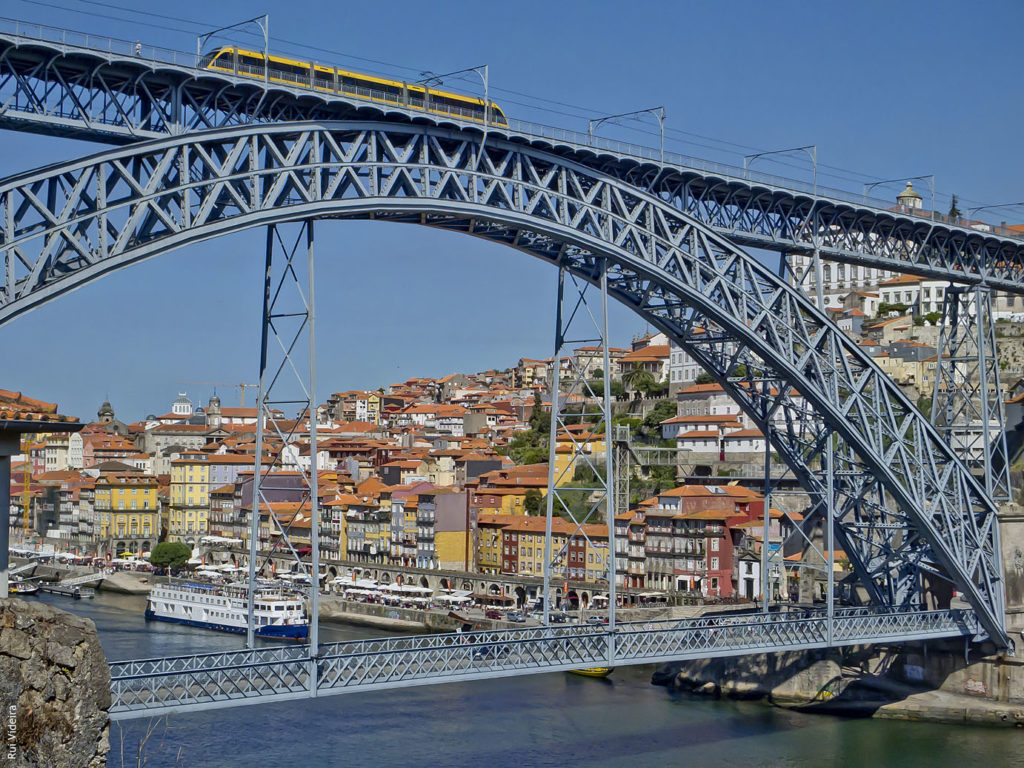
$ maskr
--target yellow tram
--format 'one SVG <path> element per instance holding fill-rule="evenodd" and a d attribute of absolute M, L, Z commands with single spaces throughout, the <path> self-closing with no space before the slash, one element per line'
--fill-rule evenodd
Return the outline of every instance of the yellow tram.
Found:
<path fill-rule="evenodd" d="M 297 60 L 236 47 L 224 46 L 203 56 L 199 64 L 202 68 L 270 82 L 302 87 L 435 114 L 445 115 L 483 123 L 485 118 L 485 103 L 483 99 L 408 83 Z M 502 109 L 492 101 L 486 111 L 489 122 L 498 125 L 508 125 Z M 265 77 L 264 66 L 269 69 Z"/>

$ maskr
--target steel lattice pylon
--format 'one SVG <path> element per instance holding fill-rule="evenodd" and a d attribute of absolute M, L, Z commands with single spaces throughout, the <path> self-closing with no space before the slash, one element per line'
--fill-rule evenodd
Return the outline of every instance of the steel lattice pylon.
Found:
<path fill-rule="evenodd" d="M 552 578 L 561 575 L 567 592 L 571 580 L 585 580 L 588 563 L 575 559 L 578 551 L 573 542 L 580 537 L 585 544 L 584 550 L 595 550 L 608 587 L 608 607 L 609 631 L 614 631 L 616 599 L 615 537 L 615 473 L 613 469 L 612 420 L 607 305 L 608 296 L 607 263 L 602 259 L 597 265 L 599 272 L 585 279 L 569 273 L 569 288 L 566 292 L 566 273 L 559 268 L 555 325 L 555 337 L 550 394 L 551 400 L 544 561 L 544 624 L 548 623 L 552 600 Z M 572 354 L 566 357 L 568 387 L 562 387 L 562 354 L 570 344 L 595 344 L 602 361 L 602 393 L 597 397 L 587 377 L 589 358 L 580 359 Z M 608 539 L 603 556 L 585 528 L 591 521 L 600 518 L 602 511 L 606 522 Z M 556 552 L 552 545 L 552 527 L 555 516 L 568 520 L 573 530 L 565 538 L 565 544 Z M 604 455 L 599 457 L 585 446 L 604 439 Z M 559 443 L 568 443 L 569 451 L 561 467 Z M 594 486 L 578 486 L 581 474 L 594 478 Z M 581 509 L 571 500 L 577 493 L 588 494 Z M 603 438 L 594 433 L 603 429 Z M 613 663 L 609 646 L 609 664 Z"/>
<path fill-rule="evenodd" d="M 319 502 L 318 493 L 316 407 L 314 241 L 314 221 L 308 219 L 293 227 L 267 226 L 257 407 L 255 466 L 249 540 L 248 648 L 254 648 L 254 593 L 258 577 L 270 559 L 270 554 L 261 559 L 259 551 L 261 515 L 266 514 L 268 525 L 268 547 L 273 548 L 282 542 L 310 582 L 309 631 L 309 657 L 315 657 L 318 644 L 319 556 Z M 284 524 L 275 510 L 267 491 L 289 490 L 275 485 L 275 471 L 280 471 L 284 447 L 295 441 L 305 418 L 309 424 L 311 467 L 308 471 L 299 466 L 305 487 L 301 501 Z M 306 519 L 310 526 L 311 563 L 307 565 L 299 555 L 290 535 L 294 525 Z M 265 464 L 264 451 L 268 430 L 281 443 Z M 296 411 L 295 419 L 286 421 L 278 407 Z M 281 533 L 277 542 L 270 541 L 275 528 Z M 288 237 L 288 230 L 295 230 L 293 238 Z M 302 283 L 302 274 L 306 277 L 305 289 Z M 315 674 L 311 683 L 315 690 Z"/>
<path fill-rule="evenodd" d="M 940 433 L 962 459 L 982 474 L 987 492 L 996 502 L 1010 501 L 1011 495 L 1003 400 L 1000 384 L 991 291 L 983 288 L 964 288 L 950 285 L 945 291 L 932 406 L 932 419 Z"/>
<path fill-rule="evenodd" d="M 238 127 L 133 146 L 1 181 L 0 323 L 111 271 L 184 245 L 253 226 L 318 217 L 386 219 L 468 233 L 530 253 L 588 282 L 605 274 L 609 294 L 664 332 L 710 373 L 763 431 L 771 421 L 774 450 L 812 494 L 832 494 L 818 474 L 826 446 L 821 425 L 834 432 L 836 457 L 856 457 L 856 469 L 884 490 L 874 501 L 905 534 L 888 540 L 865 532 L 870 509 L 859 503 L 836 511 L 836 545 L 862 541 L 847 551 L 875 599 L 889 606 L 908 563 L 951 580 L 975 608 L 988 635 L 1005 645 L 1002 578 L 995 505 L 979 482 L 896 385 L 808 299 L 755 258 L 675 206 L 615 177 L 489 133 L 482 148 L 480 134 L 385 123 L 336 123 Z M 762 365 L 764 382 L 731 380 L 738 363 Z"/>

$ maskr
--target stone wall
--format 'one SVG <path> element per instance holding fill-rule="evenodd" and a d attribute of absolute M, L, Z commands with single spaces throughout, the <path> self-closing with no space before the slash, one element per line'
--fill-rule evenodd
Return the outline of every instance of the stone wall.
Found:
<path fill-rule="evenodd" d="M 1018 653 L 1024 652 L 1024 579 L 1024 506 L 1012 503 L 1002 505 L 999 512 L 1000 539 L 1005 579 L 1005 589 L 1007 628 L 1018 648 Z"/>
<path fill-rule="evenodd" d="M 44 766 L 48 768 L 103 768 L 109 748 L 110 670 L 101 648 L 93 622 L 41 603 L 12 599 L 0 600 L 0 703 L 3 707 L 4 725 L 3 766 L 14 768 Z"/>

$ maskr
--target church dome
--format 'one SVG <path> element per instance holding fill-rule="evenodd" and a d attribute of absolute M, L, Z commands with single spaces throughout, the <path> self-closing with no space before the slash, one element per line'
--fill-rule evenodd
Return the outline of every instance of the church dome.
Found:
<path fill-rule="evenodd" d="M 905 188 L 897 197 L 897 203 L 903 207 L 912 208 L 922 208 L 922 197 L 913 187 L 912 183 L 908 181 Z"/>
<path fill-rule="evenodd" d="M 115 414 L 109 400 L 105 400 L 99 409 L 97 413 L 99 420 L 108 422 L 113 420 Z"/>

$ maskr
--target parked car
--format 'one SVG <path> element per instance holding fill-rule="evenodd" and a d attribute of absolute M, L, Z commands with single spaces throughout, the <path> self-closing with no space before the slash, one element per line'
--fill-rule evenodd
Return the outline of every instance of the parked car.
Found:
<path fill-rule="evenodd" d="M 509 648 L 505 645 L 484 645 L 474 650 L 472 657 L 475 660 L 496 660 L 506 658 L 509 654 Z"/>
<path fill-rule="evenodd" d="M 567 623 L 569 620 L 569 615 L 563 612 L 557 612 L 549 614 L 549 619 L 550 623 Z"/>
<path fill-rule="evenodd" d="M 526 619 L 525 614 L 518 610 L 514 610 L 507 613 L 505 617 L 505 620 L 516 623 L 525 623 Z"/>
<path fill-rule="evenodd" d="M 487 608 L 484 613 L 485 617 L 489 619 L 495 619 L 500 620 L 504 618 L 504 614 L 500 610 L 492 608 Z"/>
<path fill-rule="evenodd" d="M 586 619 L 585 623 L 589 625 L 602 625 L 607 623 L 607 619 L 597 616 L 591 616 Z"/>

